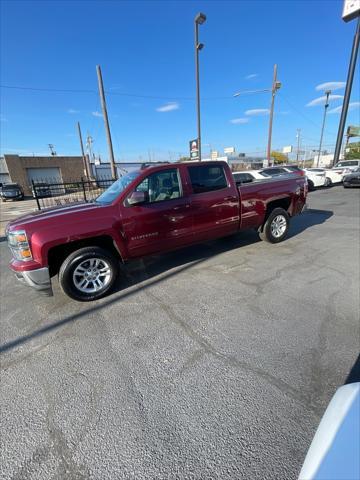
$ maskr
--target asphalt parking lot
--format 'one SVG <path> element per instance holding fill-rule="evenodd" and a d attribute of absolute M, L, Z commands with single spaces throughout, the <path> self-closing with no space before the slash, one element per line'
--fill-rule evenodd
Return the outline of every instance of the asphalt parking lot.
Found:
<path fill-rule="evenodd" d="M 5 242 L 0 242 L 1 316 L 1 479 L 210 479 L 295 479 L 325 408 L 336 389 L 347 381 L 359 353 L 359 190 L 345 190 L 341 186 L 310 193 L 308 212 L 292 220 L 291 236 L 278 246 L 260 242 L 254 231 L 126 265 L 113 295 L 91 304 L 76 303 L 64 296 L 55 284 L 55 297 L 42 297 L 17 282 L 6 266 L 10 256 Z"/>
<path fill-rule="evenodd" d="M 36 200 L 32 198 L 28 197 L 21 201 L 14 201 L 0 202 L 0 237 L 4 235 L 6 226 L 8 222 L 17 217 L 31 212 L 38 209 L 37 208 Z"/>

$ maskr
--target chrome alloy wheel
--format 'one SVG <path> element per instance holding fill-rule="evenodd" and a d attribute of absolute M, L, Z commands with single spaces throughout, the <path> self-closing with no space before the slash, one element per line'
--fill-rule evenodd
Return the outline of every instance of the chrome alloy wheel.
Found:
<path fill-rule="evenodd" d="M 279 238 L 285 233 L 287 226 L 286 218 L 282 215 L 279 215 L 275 216 L 271 223 L 271 232 L 274 238 Z"/>
<path fill-rule="evenodd" d="M 73 281 L 76 288 L 83 293 L 91 293 L 98 292 L 106 287 L 110 281 L 111 277 L 111 269 L 110 264 L 106 260 L 98 258 L 91 258 L 83 261 L 76 267 L 73 273 Z"/>

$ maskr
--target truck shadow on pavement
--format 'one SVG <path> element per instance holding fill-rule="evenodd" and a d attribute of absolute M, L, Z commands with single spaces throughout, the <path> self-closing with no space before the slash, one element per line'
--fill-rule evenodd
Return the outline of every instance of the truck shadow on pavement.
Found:
<path fill-rule="evenodd" d="M 301 215 L 295 217 L 291 219 L 290 227 L 289 232 L 288 239 L 291 238 L 316 225 L 319 225 L 324 223 L 333 216 L 333 211 L 313 209 L 310 208 Z"/>
<path fill-rule="evenodd" d="M 30 333 L 0 345 L 0 353 L 5 353 L 36 338 L 60 328 L 65 325 L 84 318 L 89 314 L 103 309 L 135 294 L 140 290 L 144 290 L 169 279 L 179 274 L 223 253 L 259 242 L 260 240 L 255 230 L 249 230 L 231 236 L 180 249 L 174 252 L 151 256 L 138 260 L 134 260 L 121 267 L 120 275 L 109 297 L 92 302 L 91 306 L 83 309 L 79 312 L 70 315 L 54 323 L 49 324 Z M 310 209 L 303 214 L 292 219 L 288 238 L 292 238 L 307 229 L 325 222 L 334 214 L 330 211 Z"/>

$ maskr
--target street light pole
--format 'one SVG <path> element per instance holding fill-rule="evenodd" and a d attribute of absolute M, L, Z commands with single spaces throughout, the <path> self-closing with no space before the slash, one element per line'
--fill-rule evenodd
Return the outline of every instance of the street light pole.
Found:
<path fill-rule="evenodd" d="M 349 102 L 352 88 L 354 74 L 356 66 L 357 56 L 359 47 L 360 37 L 360 16 L 357 21 L 357 26 L 356 31 L 353 42 L 351 57 L 349 65 L 348 73 L 344 98 L 341 115 L 338 132 L 333 162 L 333 165 L 339 161 L 340 152 L 344 134 L 345 126 L 347 115 Z"/>
<path fill-rule="evenodd" d="M 296 160 L 297 164 L 299 163 L 299 159 L 300 145 L 300 137 L 301 129 L 297 129 L 297 136 L 296 134 L 297 140 L 297 151 Z"/>
<path fill-rule="evenodd" d="M 325 91 L 326 98 L 324 110 L 324 114 L 321 133 L 320 139 L 319 152 L 317 162 L 317 166 L 319 166 L 321 152 L 323 137 L 324 129 L 325 125 L 326 117 L 327 110 L 329 106 L 329 96 L 331 93 L 330 89 L 329 91 Z"/>
<path fill-rule="evenodd" d="M 199 51 L 205 46 L 198 41 L 198 27 L 206 21 L 206 15 L 202 13 L 198 13 L 195 18 L 195 59 L 196 81 L 196 91 L 197 113 L 197 127 L 198 149 L 198 153 L 199 161 L 201 161 L 201 129 L 200 108 L 200 91 L 199 68 Z"/>

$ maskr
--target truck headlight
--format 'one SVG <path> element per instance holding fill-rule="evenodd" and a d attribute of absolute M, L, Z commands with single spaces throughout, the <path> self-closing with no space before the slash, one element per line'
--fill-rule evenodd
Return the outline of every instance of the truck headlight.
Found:
<path fill-rule="evenodd" d="M 25 230 L 18 230 L 16 231 L 12 231 L 8 233 L 8 243 L 13 255 L 15 259 L 19 260 L 24 261 L 32 260 L 32 255 L 29 243 L 27 237 Z"/>

